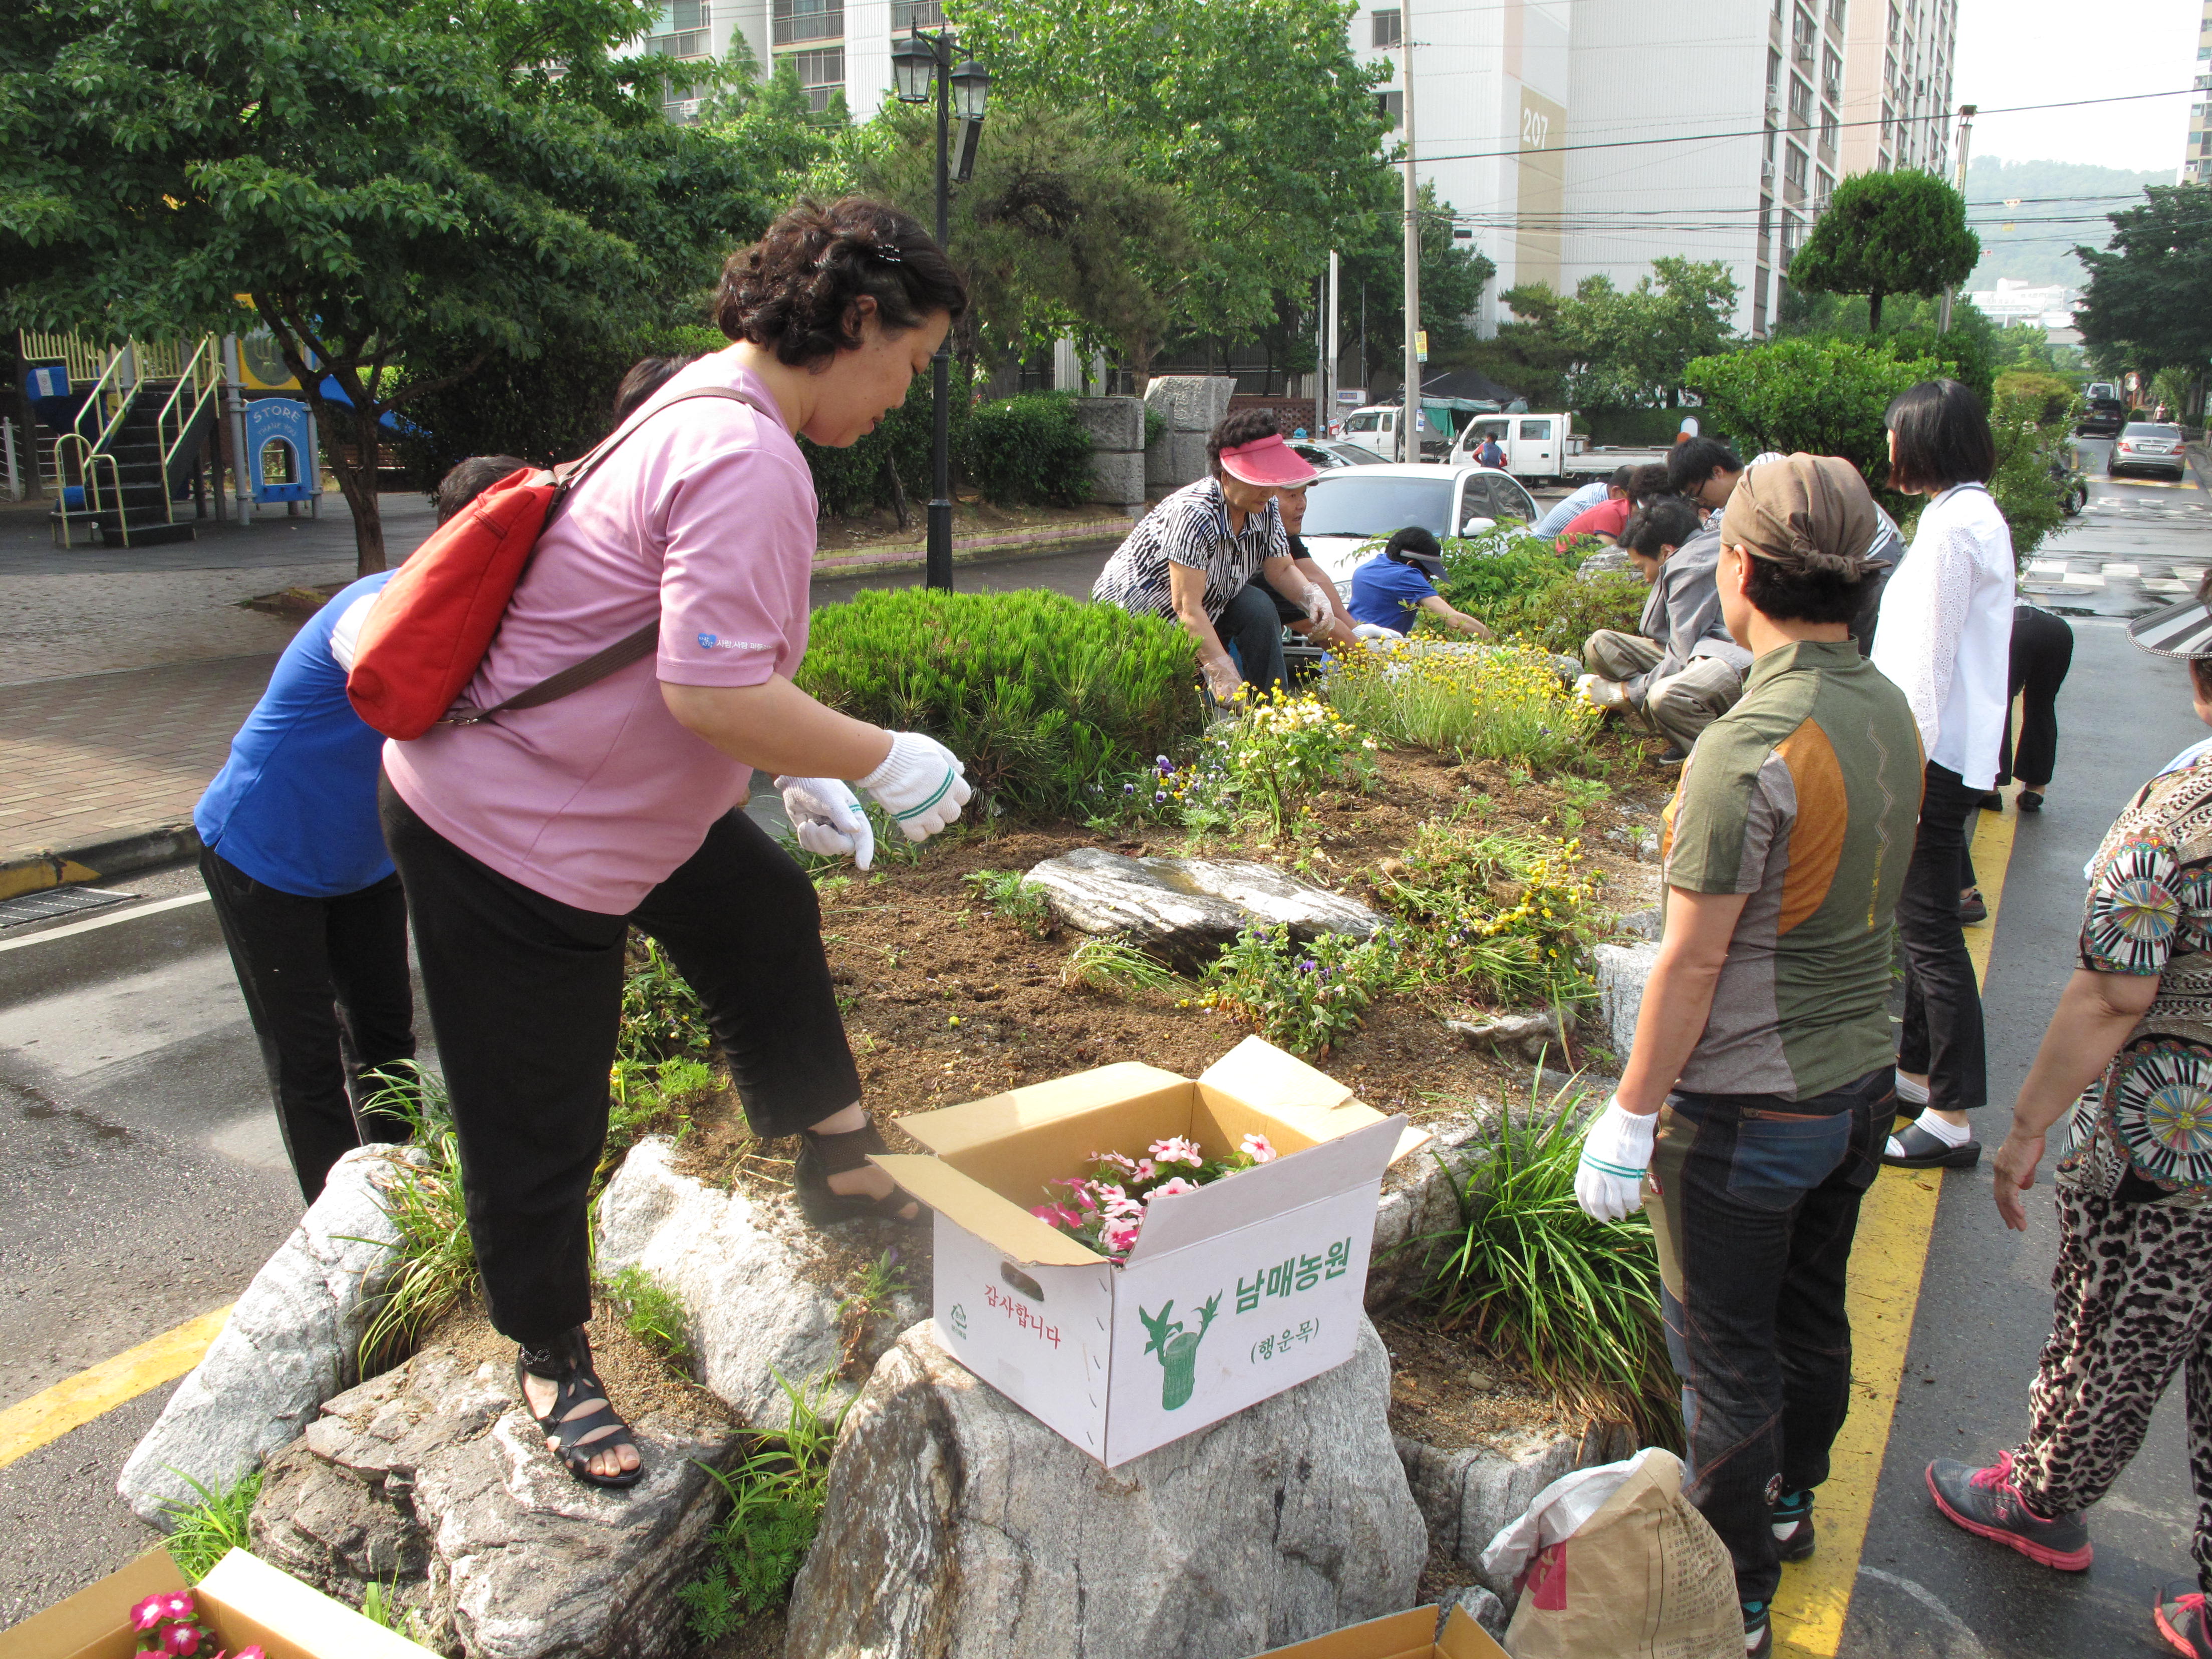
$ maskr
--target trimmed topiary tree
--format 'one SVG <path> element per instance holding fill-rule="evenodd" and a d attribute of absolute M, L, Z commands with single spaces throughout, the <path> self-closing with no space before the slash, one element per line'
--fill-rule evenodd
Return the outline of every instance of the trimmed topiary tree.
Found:
<path fill-rule="evenodd" d="M 1838 185 L 1805 245 L 1790 262 L 1790 283 L 1805 291 L 1864 295 L 1869 301 L 1869 329 L 1879 331 L 1884 297 L 1905 292 L 1928 298 L 1965 280 L 1979 258 L 1980 240 L 1966 226 L 1964 198 L 1957 190 L 1930 173 L 1902 170 L 1856 175 Z"/>

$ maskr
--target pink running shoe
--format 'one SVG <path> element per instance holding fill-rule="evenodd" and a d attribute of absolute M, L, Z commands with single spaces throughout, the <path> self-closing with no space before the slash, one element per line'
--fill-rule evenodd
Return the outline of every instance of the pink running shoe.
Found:
<path fill-rule="evenodd" d="M 1954 1460 L 1938 1460 L 1927 1467 L 1926 1483 L 1938 1508 L 1947 1518 L 1966 1531 L 2007 1546 L 2040 1565 L 2063 1571 L 2082 1571 L 2091 1565 L 2094 1553 L 2084 1523 L 2078 1514 L 2050 1521 L 2029 1512 L 2010 1480 L 2011 1453 L 2008 1450 L 1993 1466 L 1978 1469 Z"/>

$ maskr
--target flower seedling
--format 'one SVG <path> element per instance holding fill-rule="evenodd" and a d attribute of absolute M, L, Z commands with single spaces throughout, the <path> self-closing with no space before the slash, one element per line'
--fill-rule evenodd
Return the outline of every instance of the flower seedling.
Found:
<path fill-rule="evenodd" d="M 1133 1158 L 1119 1152 L 1093 1153 L 1090 1175 L 1047 1183 L 1065 1192 L 1064 1199 L 1035 1207 L 1031 1213 L 1117 1262 L 1126 1258 L 1139 1237 L 1150 1202 L 1156 1197 L 1172 1196 L 1272 1161 L 1279 1155 L 1263 1134 L 1248 1133 L 1228 1158 L 1209 1161 L 1195 1142 L 1178 1135 L 1153 1142 L 1143 1158 Z"/>
<path fill-rule="evenodd" d="M 263 1650 L 256 1644 L 226 1656 L 216 1634 L 200 1620 L 194 1595 L 188 1590 L 172 1590 L 149 1595 L 131 1608 L 131 1625 L 139 1639 L 133 1653 L 144 1656 L 162 1656 L 164 1659 L 263 1659 Z"/>

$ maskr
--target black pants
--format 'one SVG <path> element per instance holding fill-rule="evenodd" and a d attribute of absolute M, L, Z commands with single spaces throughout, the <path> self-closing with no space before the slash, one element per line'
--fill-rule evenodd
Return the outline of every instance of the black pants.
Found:
<path fill-rule="evenodd" d="M 1279 597 L 1262 580 L 1255 580 L 1238 592 L 1215 622 L 1218 633 L 1224 649 L 1233 644 L 1240 659 L 1243 678 L 1256 696 L 1286 686 L 1286 670 L 1280 635 L 1285 623 L 1277 602 Z"/>
<path fill-rule="evenodd" d="M 2063 618 L 2033 605 L 2021 605 L 2015 607 L 2009 655 L 2009 694 L 2022 702 L 2017 750 L 2013 743 L 2010 720 L 2007 720 L 1996 781 L 2002 785 L 2016 775 L 2025 785 L 2039 789 L 2054 776 L 2057 726 L 2055 702 L 2069 672 L 2075 643 L 2072 629 Z"/>
<path fill-rule="evenodd" d="M 461 1149 L 466 1212 L 493 1325 L 517 1342 L 540 1347 L 591 1316 L 586 1203 L 608 1124 L 608 1079 L 617 1046 L 627 930 L 632 924 L 659 942 L 702 1002 L 756 1134 L 787 1137 L 858 1101 L 860 1092 L 822 944 L 818 906 L 811 881 L 775 840 L 738 811 L 715 822 L 698 850 L 625 916 L 562 904 L 489 868 L 436 834 L 384 781 L 379 793 L 385 836 L 405 884 L 428 1008 Z"/>
<path fill-rule="evenodd" d="M 1777 1496 L 1817 1487 L 1828 1477 L 1830 1449 L 1849 1411 L 1851 1347 L 1845 1292 L 1847 1267 L 1863 1193 L 1873 1180 L 1893 1107 L 1893 1079 L 1886 1067 L 1839 1091 L 1797 1103 L 1765 1096 L 1670 1095 L 1655 1139 L 1650 1211 L 1658 1246 L 1668 1350 L 1680 1380 L 1688 1448 L 1686 1493 L 1730 1551 L 1741 1599 L 1771 1601 L 1781 1575 L 1771 1519 Z"/>
<path fill-rule="evenodd" d="M 1981 1001 L 1958 912 L 1969 818 L 1977 812 L 1983 791 L 1966 789 L 1958 773 L 1928 762 L 1917 837 L 1897 908 L 1897 923 L 1905 963 L 1905 998 L 1898 1059 L 1899 1070 L 1929 1075 L 1931 1105 L 1946 1110 L 1970 1111 L 1986 1102 L 1986 1061 Z"/>
<path fill-rule="evenodd" d="M 203 850 L 200 864 L 260 1048 L 285 1146 L 304 1197 L 311 1204 L 321 1193 L 331 1165 L 356 1145 L 407 1139 L 407 1120 L 365 1109 L 383 1085 L 368 1074 L 415 1055 L 404 897 L 396 874 L 357 892 L 327 899 L 300 896 L 259 883 L 211 850 Z"/>

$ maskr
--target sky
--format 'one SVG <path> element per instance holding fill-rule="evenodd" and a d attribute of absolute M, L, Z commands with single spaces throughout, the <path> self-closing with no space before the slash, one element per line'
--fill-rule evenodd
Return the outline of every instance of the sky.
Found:
<path fill-rule="evenodd" d="M 1960 0 L 1954 98 L 1986 108 L 2188 88 L 2194 76 L 2201 0 Z M 2133 169 L 2175 168 L 2180 161 L 2191 100 L 2178 97 L 1976 118 L 1972 153 L 2015 160 L 2065 161 Z"/>

